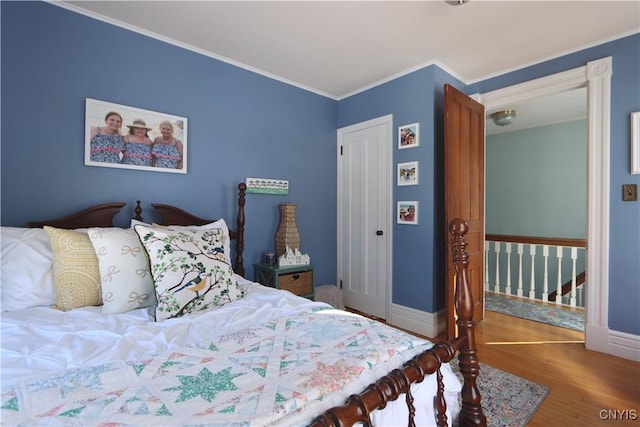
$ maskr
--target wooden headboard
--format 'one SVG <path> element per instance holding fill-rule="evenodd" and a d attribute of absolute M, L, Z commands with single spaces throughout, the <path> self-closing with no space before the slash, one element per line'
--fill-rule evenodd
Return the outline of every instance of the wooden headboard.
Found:
<path fill-rule="evenodd" d="M 235 241 L 235 248 L 234 271 L 239 275 L 244 276 L 245 271 L 243 263 L 245 217 L 244 208 L 245 204 L 246 184 L 241 182 L 238 186 L 238 209 L 236 219 L 236 230 L 230 230 L 230 238 Z M 207 219 L 196 216 L 184 210 L 171 205 L 164 204 L 152 203 L 151 205 L 160 217 L 159 225 L 204 225 L 215 221 L 215 219 Z M 143 221 L 141 205 L 139 199 L 136 206 L 134 219 Z"/>
<path fill-rule="evenodd" d="M 114 227 L 113 219 L 127 203 L 121 202 L 113 202 L 96 205 L 63 217 L 42 221 L 27 221 L 27 226 L 33 228 L 39 228 L 46 225 L 58 228 L 69 229 L 96 227 Z M 239 191 L 237 200 L 238 206 L 235 230 L 230 230 L 230 238 L 235 241 L 235 248 L 234 271 L 238 274 L 244 276 L 245 271 L 243 262 L 245 215 L 244 211 L 246 188 L 246 183 L 240 183 L 237 187 Z M 202 225 L 214 222 L 214 220 L 201 218 L 174 206 L 163 204 L 152 204 L 151 205 L 161 218 L 158 223 L 162 225 Z M 134 219 L 143 221 L 141 205 L 139 199 L 136 206 Z"/>
<path fill-rule="evenodd" d="M 122 202 L 114 202 L 96 205 L 82 210 L 64 217 L 43 221 L 31 221 L 27 222 L 27 226 L 33 228 L 40 228 L 46 225 L 58 228 L 67 229 L 71 229 L 95 227 L 112 227 L 114 218 L 127 203 Z"/>

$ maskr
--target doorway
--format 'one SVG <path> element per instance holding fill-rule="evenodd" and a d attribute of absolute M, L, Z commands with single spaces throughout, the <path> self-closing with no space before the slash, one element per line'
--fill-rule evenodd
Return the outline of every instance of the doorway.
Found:
<path fill-rule="evenodd" d="M 587 99 L 586 88 L 582 88 L 513 103 L 508 106 L 517 113 L 513 122 L 499 126 L 493 122 L 492 111 L 487 111 L 486 134 L 486 186 L 485 289 L 486 309 L 564 327 L 584 331 L 584 291 L 587 285 L 580 278 L 585 277 L 587 184 Z M 548 300 L 552 304 L 540 304 Z"/>
<path fill-rule="evenodd" d="M 588 108 L 587 123 L 588 128 L 587 169 L 587 237 L 588 247 L 586 263 L 589 273 L 589 284 L 586 297 L 586 313 L 585 344 L 587 349 L 608 353 L 608 303 L 609 251 L 608 247 L 609 235 L 609 204 L 610 102 L 612 58 L 608 57 L 595 61 L 589 62 L 586 66 L 483 94 L 476 94 L 473 98 L 482 103 L 488 111 L 504 106 L 514 102 L 567 91 L 581 87 L 586 87 Z"/>
<path fill-rule="evenodd" d="M 392 149 L 393 145 L 392 114 L 379 118 L 338 129 L 338 190 L 338 216 L 337 220 L 338 228 L 338 284 L 343 293 L 344 305 L 359 312 L 385 320 L 387 319 L 391 288 L 392 201 Z"/>

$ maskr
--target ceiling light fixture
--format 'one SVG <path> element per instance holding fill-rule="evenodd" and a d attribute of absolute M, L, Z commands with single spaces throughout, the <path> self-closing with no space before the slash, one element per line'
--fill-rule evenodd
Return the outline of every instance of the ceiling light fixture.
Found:
<path fill-rule="evenodd" d="M 457 6 L 463 5 L 464 4 L 468 2 L 470 0 L 445 0 L 446 3 L 450 5 Z"/>
<path fill-rule="evenodd" d="M 495 124 L 499 126 L 506 126 L 514 122 L 516 117 L 516 110 L 512 109 L 505 109 L 507 110 L 498 111 L 491 114 L 490 116 Z"/>

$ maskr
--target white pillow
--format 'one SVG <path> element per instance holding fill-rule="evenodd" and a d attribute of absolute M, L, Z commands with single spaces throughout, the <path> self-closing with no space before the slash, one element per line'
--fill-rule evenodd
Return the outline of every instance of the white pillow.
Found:
<path fill-rule="evenodd" d="M 149 224 L 133 219 L 131 221 L 131 228 L 133 228 L 137 225 L 156 227 L 162 227 L 175 230 L 180 230 L 191 229 L 198 230 L 221 229 L 224 237 L 223 247 L 225 256 L 228 262 L 231 264 L 231 239 L 229 233 L 229 229 L 224 219 L 220 219 L 210 223 L 198 226 L 198 225 L 181 226 L 177 225 L 167 225 Z"/>
<path fill-rule="evenodd" d="M 227 262 L 223 253 L 222 240 L 222 229 L 203 229 L 183 228 L 179 230 L 161 227 L 148 227 L 136 224 L 135 229 L 148 254 L 157 296 L 156 321 L 179 317 L 187 313 L 213 308 L 244 297 L 245 293 L 239 286 L 229 262 Z"/>
<path fill-rule="evenodd" d="M 130 228 L 133 229 L 135 225 L 138 225 L 151 226 L 151 224 L 145 223 L 145 222 L 134 219 L 131 219 Z"/>
<path fill-rule="evenodd" d="M 152 306 L 157 303 L 153 281 L 149 269 L 147 254 L 137 235 L 134 230 L 113 227 L 105 228 L 94 227 L 88 230 L 88 234 L 94 248 L 99 264 L 103 303 L 102 312 L 107 314 L 127 312 L 139 308 Z"/>
<path fill-rule="evenodd" d="M 46 232 L 41 228 L 0 227 L 1 259 L 0 286 L 1 304 L 1 311 L 11 311 L 40 306 L 49 306 L 54 304 L 56 296 L 53 277 L 53 253 L 49 238 Z"/>

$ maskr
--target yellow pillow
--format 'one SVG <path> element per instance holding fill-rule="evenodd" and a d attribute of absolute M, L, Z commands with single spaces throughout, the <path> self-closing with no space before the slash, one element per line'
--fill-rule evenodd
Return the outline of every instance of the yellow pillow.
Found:
<path fill-rule="evenodd" d="M 102 295 L 98 260 L 91 242 L 86 233 L 44 226 L 45 230 L 49 236 L 53 252 L 53 275 L 56 294 L 55 306 L 63 311 L 86 306 L 97 306 L 102 304 Z"/>

